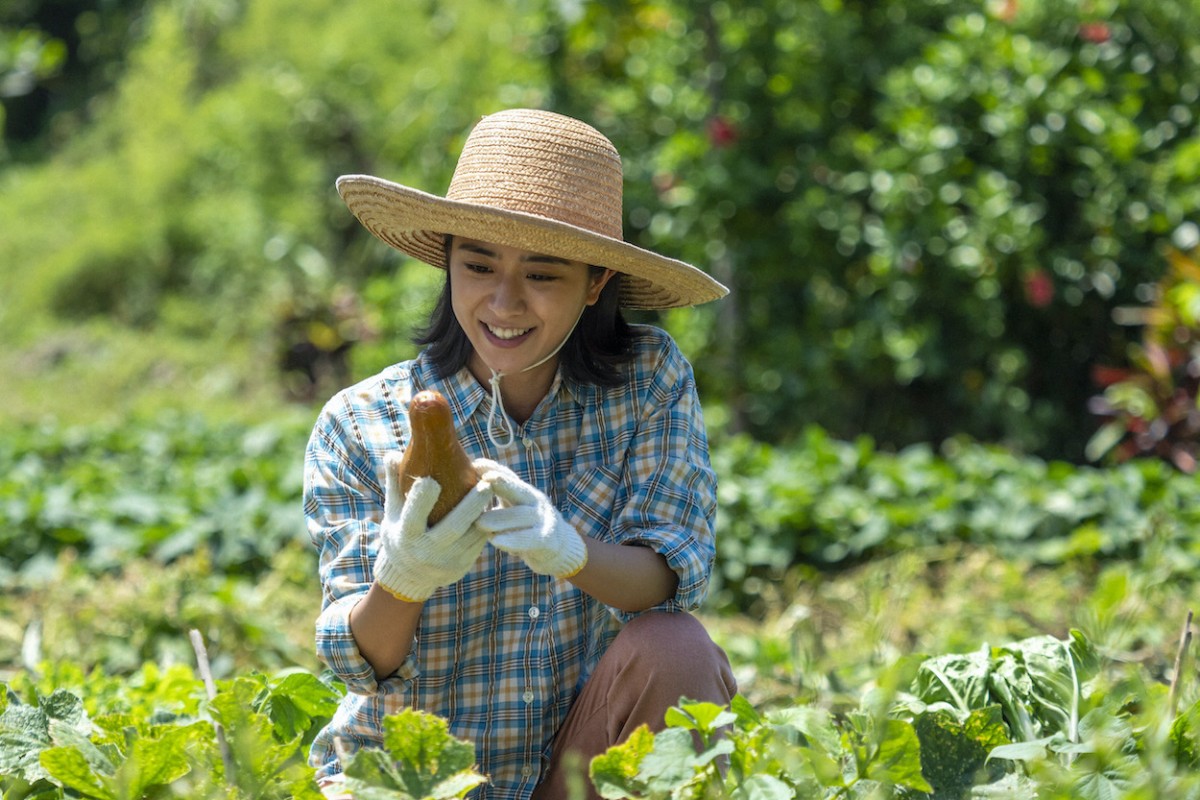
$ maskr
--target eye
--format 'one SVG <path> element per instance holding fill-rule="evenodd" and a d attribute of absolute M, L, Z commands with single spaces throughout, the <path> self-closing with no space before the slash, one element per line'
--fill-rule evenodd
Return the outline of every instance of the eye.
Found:
<path fill-rule="evenodd" d="M 545 273 L 531 273 L 527 275 L 528 279 L 537 282 L 550 282 L 559 280 L 559 276 Z"/>
<path fill-rule="evenodd" d="M 485 264 L 470 262 L 464 262 L 464 267 L 467 271 L 479 274 L 486 274 L 491 272 L 491 268 Z"/>

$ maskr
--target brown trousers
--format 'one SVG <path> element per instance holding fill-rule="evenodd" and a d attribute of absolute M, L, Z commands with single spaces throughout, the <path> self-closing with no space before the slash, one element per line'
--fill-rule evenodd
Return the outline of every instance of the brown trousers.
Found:
<path fill-rule="evenodd" d="M 725 652 L 713 642 L 699 621 L 685 613 L 652 612 L 636 617 L 622 629 L 597 666 L 574 703 L 555 738 L 551 762 L 532 800 L 565 800 L 577 798 L 600 800 L 586 774 L 591 758 L 622 742 L 643 723 L 656 732 L 663 729 L 665 712 L 684 698 L 727 705 L 736 693 L 736 683 Z"/>

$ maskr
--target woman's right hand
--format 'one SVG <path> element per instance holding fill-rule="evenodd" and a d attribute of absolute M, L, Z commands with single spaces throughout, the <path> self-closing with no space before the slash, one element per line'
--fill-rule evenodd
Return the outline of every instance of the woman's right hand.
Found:
<path fill-rule="evenodd" d="M 401 490 L 399 479 L 400 455 L 392 454 L 385 461 L 385 503 L 380 535 L 381 539 L 375 563 L 375 580 L 395 598 L 409 602 L 422 602 L 438 588 L 459 581 L 474 564 L 487 540 L 487 533 L 476 525 L 479 516 L 492 505 L 494 495 L 489 483 L 481 481 L 442 519 L 430 528 L 428 518 L 441 492 L 441 488 L 435 480 L 425 477 L 416 479 L 406 495 Z"/>

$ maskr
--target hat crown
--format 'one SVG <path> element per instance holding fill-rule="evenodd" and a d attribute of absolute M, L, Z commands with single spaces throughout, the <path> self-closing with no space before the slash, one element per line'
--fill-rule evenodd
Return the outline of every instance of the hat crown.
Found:
<path fill-rule="evenodd" d="M 447 199 L 528 214 L 585 229 L 615 239 L 623 238 L 622 204 L 623 176 L 619 152 L 603 134 L 579 120 L 546 111 L 519 109 L 487 115 L 474 128 L 465 143 L 446 195 Z"/>

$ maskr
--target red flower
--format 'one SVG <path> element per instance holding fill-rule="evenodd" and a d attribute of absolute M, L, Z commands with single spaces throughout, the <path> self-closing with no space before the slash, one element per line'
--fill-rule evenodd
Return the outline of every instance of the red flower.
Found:
<path fill-rule="evenodd" d="M 1081 23 L 1078 30 L 1081 38 L 1094 44 L 1102 44 L 1110 40 L 1111 36 L 1111 31 L 1107 23 L 1098 21 Z"/>
<path fill-rule="evenodd" d="M 739 133 L 734 123 L 726 117 L 717 115 L 709 119 L 707 126 L 708 137 L 713 147 L 720 149 L 731 147 L 739 139 Z"/>
<path fill-rule="evenodd" d="M 1038 269 L 1024 275 L 1024 290 L 1027 303 L 1036 308 L 1046 308 L 1052 301 L 1055 294 L 1054 282 L 1044 270 Z"/>
<path fill-rule="evenodd" d="M 1107 387 L 1126 380 L 1132 376 L 1133 372 L 1128 369 L 1096 364 L 1091 369 L 1093 382 L 1102 387 Z"/>

